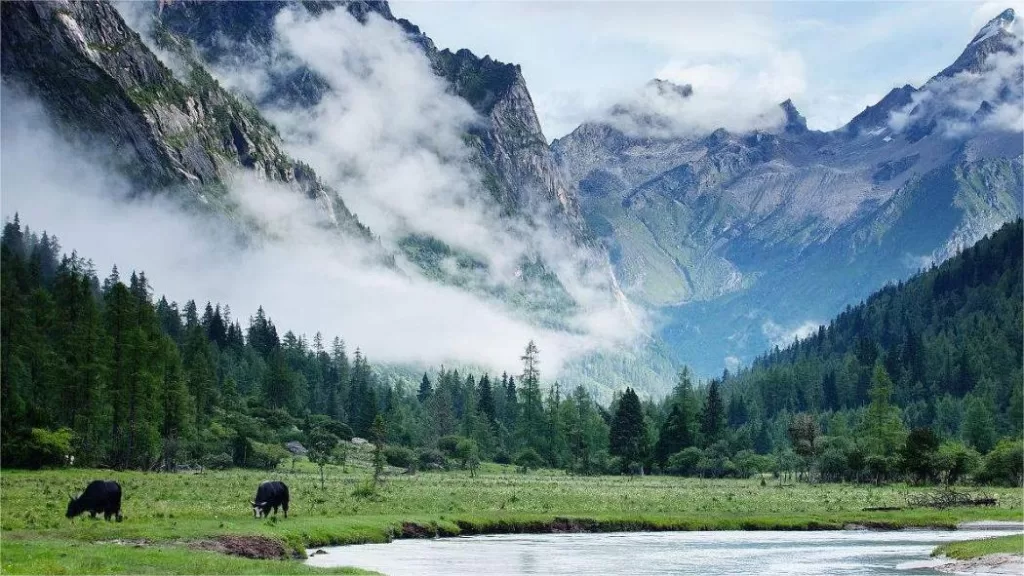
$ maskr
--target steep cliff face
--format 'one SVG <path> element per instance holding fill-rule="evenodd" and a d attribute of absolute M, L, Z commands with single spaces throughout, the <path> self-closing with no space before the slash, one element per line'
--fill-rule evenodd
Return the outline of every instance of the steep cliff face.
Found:
<path fill-rule="evenodd" d="M 107 2 L 62 1 L 4 3 L 0 8 L 2 16 L 2 71 L 4 79 L 41 98 L 58 119 L 70 127 L 84 129 L 106 141 L 124 156 L 124 169 L 147 188 L 179 187 L 215 204 L 223 189 L 222 181 L 232 170 L 250 170 L 263 180 L 285 183 L 316 201 L 333 223 L 364 238 L 370 236 L 334 191 L 324 186 L 311 169 L 282 153 L 276 131 L 249 105 L 222 89 L 200 64 L 190 65 L 186 80 L 179 80 L 144 44 L 138 34 L 127 26 L 116 9 Z"/>
<path fill-rule="evenodd" d="M 291 8 L 304 9 L 315 15 L 334 9 L 345 9 L 362 23 L 372 15 L 394 23 L 402 29 L 410 40 L 422 48 L 437 74 L 447 79 L 453 92 L 470 103 L 485 120 L 467 135 L 482 176 L 482 182 L 507 215 L 530 217 L 541 215 L 563 226 L 579 240 L 586 236 L 575 187 L 566 181 L 557 167 L 541 130 L 528 89 L 518 66 L 476 56 L 467 50 L 451 51 L 437 49 L 431 40 L 412 23 L 395 17 L 385 1 L 338 1 L 208 2 L 185 0 L 166 3 L 159 8 L 159 19 L 167 29 L 194 42 L 205 60 L 215 64 L 226 58 L 239 58 L 239 51 L 249 50 L 265 54 L 275 41 L 274 20 L 281 11 Z M 311 106 L 319 102 L 328 86 L 325 80 L 304 65 L 272 76 L 263 104 Z"/>
<path fill-rule="evenodd" d="M 503 206 L 511 213 L 544 214 L 561 216 L 573 232 L 583 233 L 583 226 L 576 190 L 568 184 L 558 169 L 543 134 L 528 90 L 519 66 L 497 62 L 487 57 L 480 59 L 465 49 L 455 53 L 445 50 L 432 55 L 432 60 L 439 73 L 448 79 L 456 92 L 488 119 L 484 127 L 471 132 L 481 151 L 481 160 L 488 172 L 495 175 L 494 190 Z"/>

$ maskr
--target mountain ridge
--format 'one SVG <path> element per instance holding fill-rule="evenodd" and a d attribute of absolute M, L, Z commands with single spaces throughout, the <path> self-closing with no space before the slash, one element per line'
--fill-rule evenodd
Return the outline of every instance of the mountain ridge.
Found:
<path fill-rule="evenodd" d="M 697 363 L 703 374 L 720 372 L 725 356 L 749 360 L 759 347 L 771 345 L 773 333 L 829 316 L 837 305 L 866 295 L 866 289 L 910 275 L 920 261 L 941 260 L 1021 213 L 1019 166 L 1024 154 L 1019 128 L 996 125 L 1001 113 L 1020 112 L 1022 97 L 1014 78 L 1024 78 L 1020 37 L 1011 32 L 1019 22 L 1009 10 L 991 21 L 954 63 L 918 88 L 904 84 L 852 118 L 845 126 L 829 132 L 809 131 L 791 100 L 780 104 L 784 116 L 776 128 L 734 134 L 722 129 L 705 134 L 674 136 L 629 135 L 608 122 L 586 122 L 568 135 L 552 142 L 553 152 L 567 178 L 578 183 L 585 217 L 612 255 L 624 291 L 633 299 L 665 312 L 668 318 L 661 330 L 680 361 Z M 980 76 L 996 87 L 981 94 L 970 93 L 973 79 Z M 934 213 L 934 218 L 897 216 L 926 204 Z M 726 344 L 712 344 L 717 359 L 705 361 L 707 338 Z M 917 238 L 902 253 L 891 238 Z M 786 303 L 792 299 L 809 303 L 805 314 Z M 942 205 L 929 197 L 928 190 L 941 191 Z M 965 105 L 965 94 L 977 99 Z M 836 266 L 850 269 L 844 276 Z"/>

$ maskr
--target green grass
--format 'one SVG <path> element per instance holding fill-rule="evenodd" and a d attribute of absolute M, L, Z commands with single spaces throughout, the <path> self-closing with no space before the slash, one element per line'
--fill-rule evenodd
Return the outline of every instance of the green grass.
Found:
<path fill-rule="evenodd" d="M 573 522 L 588 530 L 803 529 L 841 528 L 849 524 L 891 527 L 922 526 L 953 526 L 962 521 L 987 519 L 1022 520 L 1020 489 L 987 489 L 983 492 L 1000 496 L 998 507 L 939 510 L 917 509 L 888 512 L 863 512 L 864 507 L 905 505 L 905 494 L 921 489 L 902 486 L 761 484 L 756 480 L 706 480 L 665 477 L 575 477 L 548 471 L 522 475 L 506 467 L 487 464 L 475 479 L 462 471 L 390 476 L 375 497 L 354 497 L 353 493 L 369 474 L 358 455 L 349 471 L 329 468 L 326 490 L 321 491 L 316 468 L 305 462 L 273 472 L 235 470 L 197 474 L 165 474 L 100 470 L 3 471 L 0 477 L 0 564 L 5 572 L 54 572 L 39 562 L 58 562 L 67 572 L 137 572 L 132 561 L 166 573 L 243 573 L 268 569 L 257 561 L 183 550 L 189 542 L 221 535 L 266 535 L 301 553 L 303 546 L 381 542 L 406 535 L 547 531 Z M 117 479 L 124 489 L 124 523 L 80 518 L 72 522 L 64 518 L 68 492 L 79 493 L 89 480 L 98 478 Z M 259 481 L 279 478 L 290 486 L 292 504 L 289 519 L 255 520 L 248 503 Z M 273 561 L 274 571 L 306 569 L 294 561 Z M 145 542 L 141 548 L 95 543 L 115 540 Z M 54 559 L 54 542 L 69 556 Z"/>
<path fill-rule="evenodd" d="M 182 546 L 152 546 L 136 547 L 131 544 L 70 542 L 58 540 L 19 540 L 11 541 L 4 539 L 0 567 L 4 574 L 165 574 L 170 573 L 193 574 L 366 574 L 366 572 L 350 568 L 326 569 L 313 568 L 298 562 L 247 559 L 213 552 L 192 550 Z"/>
<path fill-rule="evenodd" d="M 944 556 L 961 560 L 967 560 L 987 555 L 1004 553 L 1011 554 L 1024 554 L 1024 533 L 1006 536 L 948 543 L 938 547 L 933 551 L 932 556 Z"/>

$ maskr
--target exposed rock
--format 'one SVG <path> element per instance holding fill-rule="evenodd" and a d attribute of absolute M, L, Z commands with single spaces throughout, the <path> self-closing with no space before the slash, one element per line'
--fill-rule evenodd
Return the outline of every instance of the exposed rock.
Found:
<path fill-rule="evenodd" d="M 251 105 L 224 91 L 197 61 L 189 59 L 188 48 L 165 36 L 168 50 L 178 50 L 190 66 L 188 84 L 177 80 L 107 1 L 65 1 L 2 3 L 2 77 L 40 97 L 54 114 L 67 125 L 95 134 L 123 153 L 125 171 L 149 188 L 182 187 L 207 196 L 217 195 L 224 178 L 235 169 L 248 169 L 264 180 L 285 183 L 316 201 L 333 223 L 362 237 L 370 237 L 335 192 L 324 186 L 309 167 L 293 160 L 281 151 L 278 134 Z"/>

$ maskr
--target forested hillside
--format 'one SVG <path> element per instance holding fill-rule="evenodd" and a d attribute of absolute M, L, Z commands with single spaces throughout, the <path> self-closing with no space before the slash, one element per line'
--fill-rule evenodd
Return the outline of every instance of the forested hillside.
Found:
<path fill-rule="evenodd" d="M 904 409 L 908 426 L 934 426 L 947 434 L 954 434 L 963 409 L 981 401 L 995 419 L 997 433 L 1008 433 L 1021 425 L 1022 363 L 1022 227 L 1019 219 L 943 264 L 931 268 L 904 283 L 887 286 L 859 305 L 850 307 L 814 335 L 760 357 L 749 368 L 728 379 L 725 388 L 769 419 L 784 411 L 834 411 L 857 408 L 867 404 L 873 369 L 880 362 L 893 381 L 893 402 Z"/>
<path fill-rule="evenodd" d="M 370 428 L 378 414 L 385 419 L 388 443 L 407 450 L 392 450 L 393 461 L 403 466 L 414 456 L 429 464 L 457 456 L 508 461 L 518 453 L 525 464 L 567 466 L 572 454 L 597 454 L 606 448 L 607 428 L 597 406 L 583 388 L 563 395 L 556 385 L 542 394 L 538 350 L 531 344 L 524 356 L 523 376 L 464 374 L 443 368 L 412 383 L 380 378 L 358 347 L 352 352 L 341 339 L 280 333 L 262 308 L 243 325 L 226 306 L 188 302 L 181 306 L 155 297 L 143 272 L 122 278 L 116 268 L 101 282 L 91 262 L 75 254 L 62 256 L 57 238 L 22 227 L 17 217 L 4 226 L 0 256 L 2 284 L 2 464 L 9 467 L 69 464 L 122 468 L 163 469 L 185 464 L 272 467 L 285 457 L 284 442 L 309 441 L 314 430 L 328 430 L 337 438 L 372 437 Z"/>
<path fill-rule="evenodd" d="M 581 386 L 570 392 L 541 379 L 540 351 L 530 342 L 521 357 L 523 371 L 518 375 L 465 374 L 442 368 L 414 382 L 375 369 L 357 347 L 350 355 L 342 339 L 280 333 L 262 308 L 243 325 L 226 306 L 155 300 L 145 274 L 133 272 L 126 283 L 116 269 L 101 282 L 89 261 L 74 253 L 63 257 L 55 237 L 30 231 L 15 218 L 4 227 L 0 255 L 2 287 L 2 462 L 5 467 L 65 465 L 166 470 L 180 464 L 271 468 L 288 456 L 283 445 L 292 440 L 315 446 L 358 437 L 379 438 L 376 419 L 385 429 L 388 462 L 404 468 L 470 466 L 484 459 L 518 464 L 523 470 L 546 465 L 579 473 L 660 472 L 687 475 L 744 477 L 757 472 L 796 473 L 827 480 L 959 480 L 974 472 L 987 482 L 1021 482 L 1022 372 L 1022 223 L 1018 220 L 947 262 L 898 285 L 886 287 L 810 337 L 759 358 L 752 367 L 700 384 L 685 369 L 667 399 L 644 401 L 629 387 L 605 409 Z M 336 461 L 345 455 L 326 450 Z"/>
<path fill-rule="evenodd" d="M 823 479 L 892 479 L 905 474 L 914 480 L 958 479 L 980 464 L 979 454 L 991 452 L 980 472 L 985 478 L 1020 483 L 1022 475 L 1022 353 L 1022 222 L 1017 220 L 946 262 L 922 272 L 905 283 L 887 286 L 859 305 L 848 308 L 828 326 L 782 350 L 776 348 L 736 374 L 724 373 L 697 393 L 685 373 L 677 390 L 655 412 L 660 432 L 654 461 L 670 471 L 716 475 L 744 474 L 759 467 L 781 471 L 798 469 Z M 772 454 L 768 460 L 759 459 L 758 455 Z"/>

